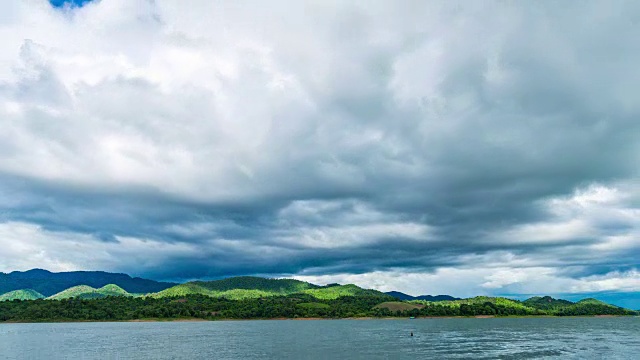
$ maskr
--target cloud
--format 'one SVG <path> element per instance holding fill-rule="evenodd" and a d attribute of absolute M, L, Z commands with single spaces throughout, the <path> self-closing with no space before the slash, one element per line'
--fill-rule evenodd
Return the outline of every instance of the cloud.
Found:
<path fill-rule="evenodd" d="M 88 269 L 97 266 L 108 268 L 119 268 L 124 264 L 130 265 L 137 263 L 143 268 L 158 266 L 169 258 L 178 257 L 198 257 L 195 247 L 185 244 L 174 244 L 150 240 L 125 237 L 117 237 L 109 241 L 104 241 L 93 236 L 74 233 L 48 231 L 32 224 L 12 222 L 0 224 L 0 243 L 3 249 L 2 271 L 27 270 L 36 266 L 56 271 L 70 271 L 80 269 Z"/>
<path fill-rule="evenodd" d="M 637 290 L 638 242 L 640 134 L 636 37 L 637 4 L 531 4 L 423 2 L 384 3 L 272 2 L 239 1 L 226 3 L 194 0 L 188 8 L 171 1 L 116 0 L 88 2 L 81 7 L 54 8 L 47 1 L 12 2 L 0 16 L 0 216 L 10 251 L 0 254 L 6 269 L 49 265 L 52 269 L 91 268 L 125 271 L 161 279 L 187 279 L 249 274 L 350 279 L 374 286 L 465 293 L 464 288 L 490 293 L 541 291 L 544 284 L 554 292 Z"/>

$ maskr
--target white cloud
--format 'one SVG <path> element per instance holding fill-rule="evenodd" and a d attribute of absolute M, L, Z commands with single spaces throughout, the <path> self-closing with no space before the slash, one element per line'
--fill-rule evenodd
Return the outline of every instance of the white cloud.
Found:
<path fill-rule="evenodd" d="M 200 251 L 194 246 L 186 244 L 173 244 L 145 239 L 126 237 L 118 237 L 113 241 L 102 241 L 93 236 L 67 232 L 51 231 L 34 224 L 13 222 L 0 223 L 0 247 L 2 251 L 0 255 L 0 271 L 7 272 L 18 270 L 28 270 L 35 267 L 55 271 L 89 270 L 104 269 L 138 271 L 160 265 L 169 258 L 186 256 L 191 257 L 197 257 Z M 134 270 L 133 265 L 137 265 L 139 270 Z"/>
<path fill-rule="evenodd" d="M 379 271 L 362 274 L 339 274 L 314 276 L 310 275 L 298 275 L 294 278 L 319 284 L 340 283 L 344 284 L 353 283 L 366 288 L 372 288 L 381 291 L 400 291 L 414 296 L 421 295 L 428 295 L 447 294 L 460 297 L 466 297 L 482 295 L 509 294 L 545 295 L 571 293 L 576 294 L 606 291 L 618 291 L 635 292 L 640 291 L 640 274 L 636 269 L 624 273 L 612 272 L 605 275 L 579 278 L 571 278 L 563 276 L 553 268 L 536 267 L 530 268 L 492 268 L 478 267 L 471 269 L 449 268 L 441 268 L 432 273 L 415 272 L 403 270 L 395 271 Z"/>
<path fill-rule="evenodd" d="M 539 290 L 633 288 L 640 250 L 638 165 L 640 158 L 638 90 L 640 54 L 635 49 L 638 33 L 629 20 L 636 4 L 612 7 L 607 4 L 453 4 L 449 2 L 328 2 L 190 1 L 102 0 L 71 10 L 55 10 L 44 0 L 10 1 L 0 14 L 0 176 L 22 185 L 0 184 L 2 244 L 7 250 L 0 257 L 6 270 L 40 266 L 54 270 L 104 267 L 109 270 L 170 264 L 182 270 L 197 262 L 197 274 L 250 273 L 257 262 L 264 266 L 255 271 L 337 273 L 326 277 L 418 292 L 528 291 Z M 118 242 L 100 242 L 86 232 L 113 234 Z M 340 274 L 352 262 L 362 275 Z M 609 273 L 611 278 L 588 278 L 590 273 Z M 398 250 L 393 256 L 377 248 Z"/>
<path fill-rule="evenodd" d="M 390 239 L 427 242 L 434 237 L 430 235 L 430 226 L 417 222 L 405 221 L 394 216 L 373 209 L 370 205 L 357 201 L 350 200 L 340 201 L 307 201 L 295 201 L 280 211 L 274 236 L 282 243 L 310 248 L 338 249 L 343 248 L 355 248 Z"/>

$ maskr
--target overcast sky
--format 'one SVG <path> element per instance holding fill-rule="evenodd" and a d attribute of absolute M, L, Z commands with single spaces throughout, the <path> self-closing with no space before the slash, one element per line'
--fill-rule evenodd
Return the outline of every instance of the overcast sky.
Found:
<path fill-rule="evenodd" d="M 107 0 L 87 2 L 82 6 L 42 0 L 12 0 L 2 3 L 0 23 L 0 272 L 29 269 L 118 271 L 159 280 L 212 279 L 237 275 L 292 276 L 317 283 L 337 282 L 416 294 L 489 295 L 565 294 L 576 297 L 597 294 L 616 297 L 640 308 L 640 3 L 619 1 L 454 2 L 448 1 L 249 1 Z"/>

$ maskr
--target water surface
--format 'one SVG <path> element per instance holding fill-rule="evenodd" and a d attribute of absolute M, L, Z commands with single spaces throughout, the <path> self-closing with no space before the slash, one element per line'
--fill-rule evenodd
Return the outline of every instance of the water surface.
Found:
<path fill-rule="evenodd" d="M 398 320 L 242 321 L 133 323 L 0 324 L 0 359 L 191 359 L 195 358 L 224 359 L 467 359 L 640 359 L 640 317 L 618 318 L 554 318 L 432 319 Z"/>

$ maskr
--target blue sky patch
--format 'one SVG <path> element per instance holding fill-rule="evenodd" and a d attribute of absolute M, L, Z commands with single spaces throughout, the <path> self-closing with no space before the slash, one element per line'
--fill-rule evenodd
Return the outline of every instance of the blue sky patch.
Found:
<path fill-rule="evenodd" d="M 51 5 L 55 7 L 63 7 L 66 5 L 81 7 L 93 0 L 50 0 Z"/>

